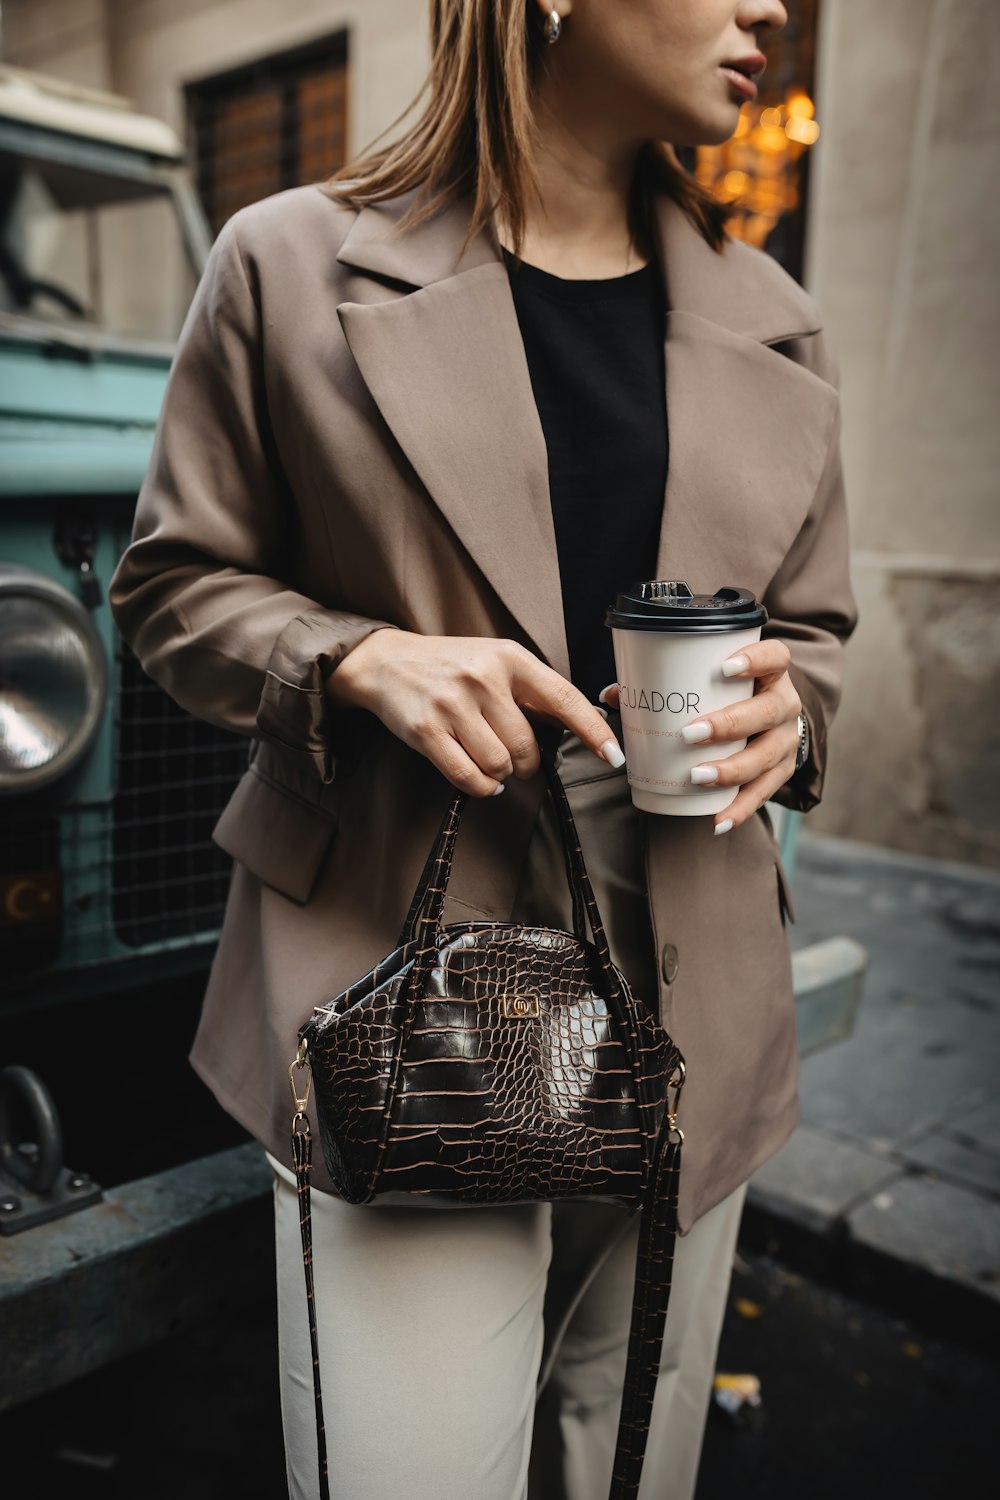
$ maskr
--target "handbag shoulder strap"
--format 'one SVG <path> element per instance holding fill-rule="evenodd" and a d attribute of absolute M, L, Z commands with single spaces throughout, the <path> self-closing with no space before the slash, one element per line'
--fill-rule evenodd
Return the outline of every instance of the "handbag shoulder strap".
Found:
<path fill-rule="evenodd" d="M 312 1248 L 311 1199 L 312 1139 L 308 1116 L 302 1108 L 296 1114 L 292 1129 L 292 1152 L 296 1179 L 313 1376 L 320 1500 L 330 1500 L 324 1414 L 321 1381 Z"/>
<path fill-rule="evenodd" d="M 683 1136 L 676 1124 L 676 1095 L 673 1109 L 665 1112 L 656 1143 L 653 1165 L 642 1204 L 626 1369 L 609 1500 L 637 1500 L 658 1376 L 670 1290 L 677 1231 L 678 1187 Z M 292 1144 L 297 1188 L 313 1372 L 320 1500 L 330 1500 L 329 1483 L 314 1286 L 310 1186 L 312 1139 L 307 1115 L 300 1110 L 293 1124 Z"/>

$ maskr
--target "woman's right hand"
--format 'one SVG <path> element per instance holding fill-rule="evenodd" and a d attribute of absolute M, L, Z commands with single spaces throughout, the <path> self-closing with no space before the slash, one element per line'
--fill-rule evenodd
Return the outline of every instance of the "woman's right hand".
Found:
<path fill-rule="evenodd" d="M 395 735 L 430 759 L 455 787 L 475 797 L 499 794 L 507 777 L 531 778 L 540 767 L 539 749 L 527 712 L 559 723 L 575 733 L 600 758 L 617 768 L 625 761 L 603 715 L 577 688 L 518 643 L 504 639 L 423 635 L 385 627 L 371 633 L 351 650 L 325 682 L 332 703 L 364 708 L 376 714 Z"/>

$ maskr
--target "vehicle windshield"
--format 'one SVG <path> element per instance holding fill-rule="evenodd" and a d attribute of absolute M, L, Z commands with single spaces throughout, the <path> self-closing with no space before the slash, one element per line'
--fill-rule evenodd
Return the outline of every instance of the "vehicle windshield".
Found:
<path fill-rule="evenodd" d="M 175 341 L 195 287 L 195 277 L 186 251 L 176 202 L 168 184 L 36 157 L 0 151 L 0 312 L 79 330 L 95 329 L 127 339 Z"/>

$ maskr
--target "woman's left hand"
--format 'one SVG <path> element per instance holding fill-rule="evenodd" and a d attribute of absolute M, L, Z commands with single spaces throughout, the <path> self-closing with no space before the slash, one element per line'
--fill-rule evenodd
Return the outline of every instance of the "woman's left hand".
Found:
<path fill-rule="evenodd" d="M 743 648 L 726 661 L 726 676 L 755 679 L 753 697 L 699 717 L 680 731 L 689 744 L 705 745 L 710 754 L 711 744 L 748 738 L 747 748 L 716 761 L 706 758 L 691 772 L 694 785 L 740 786 L 735 800 L 713 819 L 717 835 L 745 823 L 794 773 L 799 735 L 797 722 L 802 704 L 788 674 L 790 649 L 780 640 L 766 640 Z M 617 684 L 602 692 L 601 701 L 613 708 L 619 708 Z"/>

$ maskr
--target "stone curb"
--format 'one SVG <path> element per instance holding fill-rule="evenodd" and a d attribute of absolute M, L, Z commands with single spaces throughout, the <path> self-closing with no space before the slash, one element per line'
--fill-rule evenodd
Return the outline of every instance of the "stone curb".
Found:
<path fill-rule="evenodd" d="M 890 1184 L 846 1213 L 828 1214 L 813 1203 L 782 1196 L 753 1181 L 748 1192 L 739 1238 L 740 1247 L 780 1260 L 785 1265 L 910 1322 L 925 1332 L 993 1356 L 1000 1340 L 1000 1296 L 993 1278 L 969 1264 L 964 1274 L 937 1258 L 933 1234 L 917 1242 L 925 1220 L 951 1230 L 951 1237 L 975 1245 L 1000 1222 L 1000 1205 L 963 1187 L 897 1169 Z M 981 1234 L 968 1235 L 970 1217 L 977 1221 Z M 904 1253 L 907 1238 L 913 1243 L 910 1254 Z"/>

